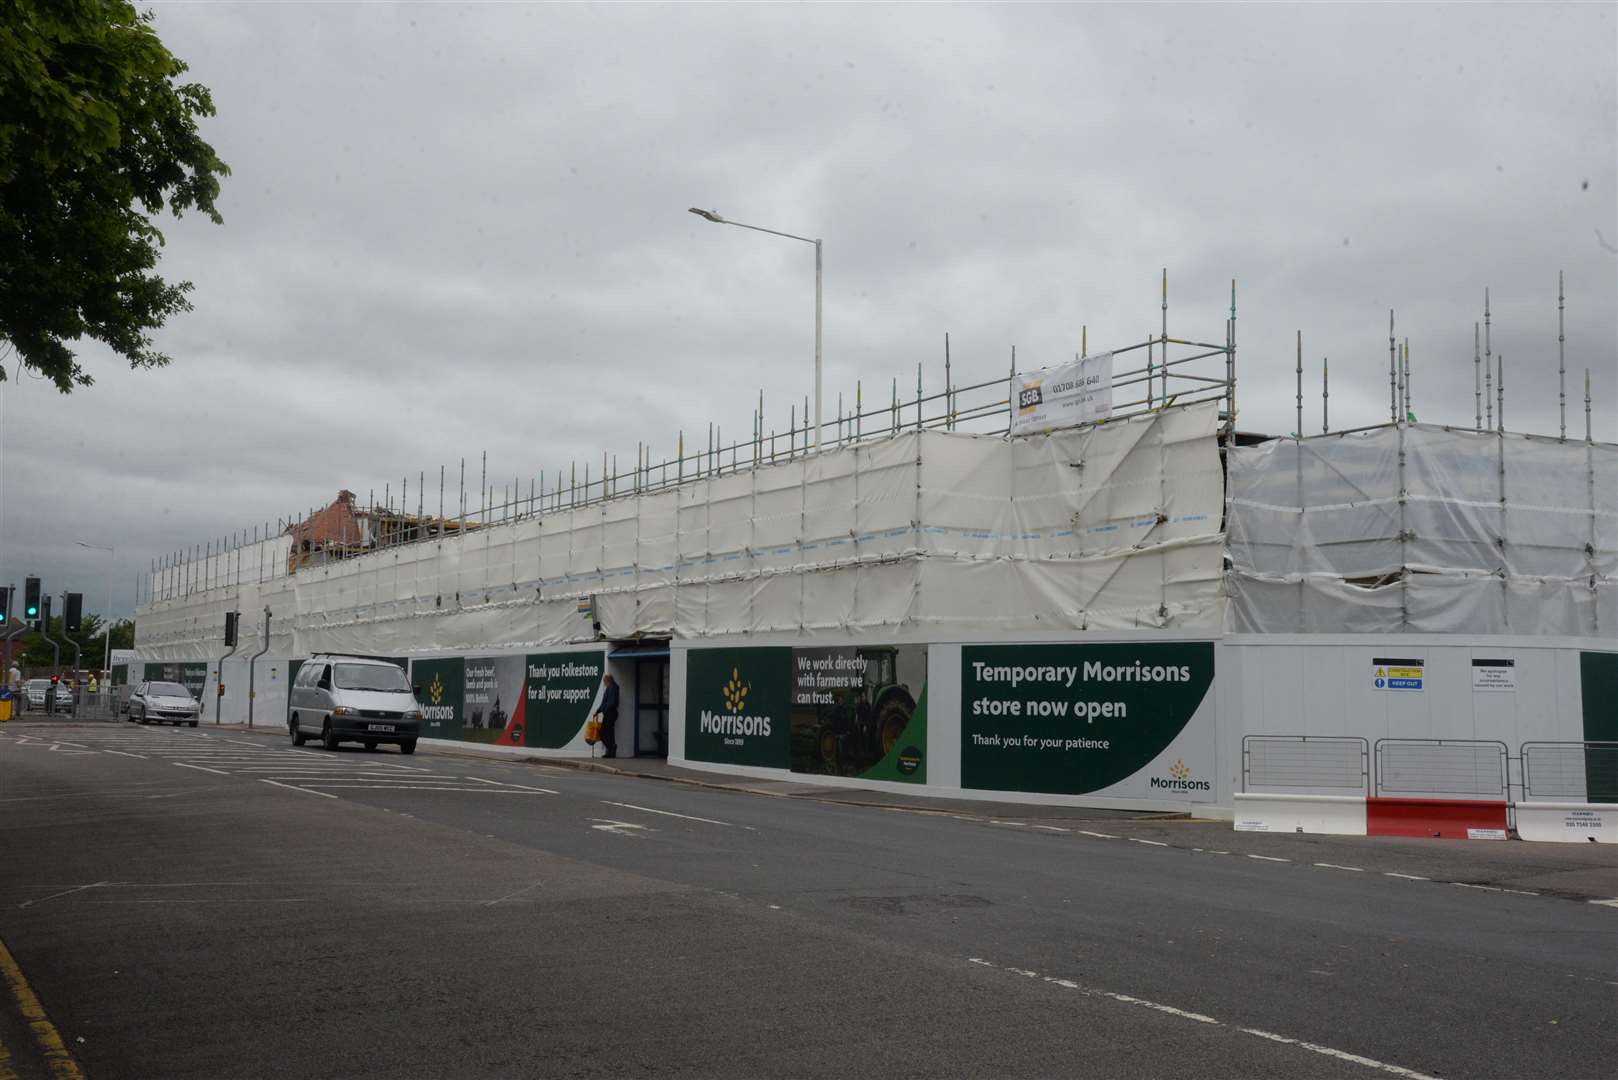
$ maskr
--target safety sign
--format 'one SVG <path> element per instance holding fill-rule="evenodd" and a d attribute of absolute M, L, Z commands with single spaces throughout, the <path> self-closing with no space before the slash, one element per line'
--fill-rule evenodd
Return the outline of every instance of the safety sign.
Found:
<path fill-rule="evenodd" d="M 1374 688 L 1378 690 L 1403 691 L 1422 691 L 1424 687 L 1424 658 L 1372 658 L 1373 669 L 1372 678 Z"/>
<path fill-rule="evenodd" d="M 1474 658 L 1471 662 L 1473 687 L 1474 691 L 1491 692 L 1514 692 L 1516 688 L 1515 660 L 1510 658 Z"/>

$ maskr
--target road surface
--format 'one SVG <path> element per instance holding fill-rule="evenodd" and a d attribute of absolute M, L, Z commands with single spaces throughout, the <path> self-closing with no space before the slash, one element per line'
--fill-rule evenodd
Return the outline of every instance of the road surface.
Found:
<path fill-rule="evenodd" d="M 92 1078 L 626 1076 L 1611 1077 L 1618 1052 L 1618 908 L 1589 901 L 1618 895 L 1618 863 L 1610 850 L 1501 844 L 1250 837 L 1216 825 L 1047 813 L 1012 818 L 961 802 L 959 814 L 837 804 L 449 754 L 293 749 L 284 737 L 43 720 L 0 728 L 0 929 L 9 987 L 33 995 L 77 1070 Z M 0 1037 L 16 1075 L 48 1075 L 37 1034 L 11 992 L 0 997 Z"/>

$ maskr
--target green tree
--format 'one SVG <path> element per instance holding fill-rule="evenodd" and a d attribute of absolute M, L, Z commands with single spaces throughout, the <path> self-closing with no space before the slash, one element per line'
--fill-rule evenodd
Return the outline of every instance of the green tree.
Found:
<path fill-rule="evenodd" d="M 63 617 L 53 615 L 50 622 L 50 637 L 60 644 L 61 666 L 66 667 L 72 664 L 73 654 L 69 641 L 76 642 L 81 648 L 81 666 L 88 670 L 103 670 L 106 666 L 103 657 L 107 626 L 99 615 L 87 613 L 82 617 L 80 631 L 63 636 Z M 41 635 L 31 632 L 18 637 L 19 648 L 17 654 L 29 670 L 44 670 L 50 667 L 54 654 L 51 644 Z M 111 627 L 111 648 L 115 650 L 133 648 L 134 626 L 133 620 L 115 620 Z"/>
<path fill-rule="evenodd" d="M 0 0 L 0 253 L 0 342 L 9 343 L 25 365 L 52 380 L 63 394 L 93 382 L 66 343 L 88 336 L 108 346 L 139 369 L 168 364 L 149 336 L 172 314 L 189 310 L 190 282 L 167 283 L 153 271 L 164 239 L 152 218 L 166 207 L 177 216 L 192 208 L 221 223 L 214 204 L 227 167 L 197 132 L 197 118 L 215 114 L 211 96 L 204 86 L 177 81 L 188 68 L 165 48 L 145 15 L 123 0 Z"/>

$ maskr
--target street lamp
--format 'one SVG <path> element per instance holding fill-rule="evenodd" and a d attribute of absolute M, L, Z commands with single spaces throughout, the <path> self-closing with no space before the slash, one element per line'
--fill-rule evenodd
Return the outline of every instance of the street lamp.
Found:
<path fill-rule="evenodd" d="M 109 556 L 107 576 L 107 605 L 103 617 L 105 621 L 103 667 L 103 683 L 105 680 L 105 673 L 110 673 L 112 667 L 110 657 L 110 642 L 112 587 L 112 573 L 115 551 L 113 547 L 105 547 L 81 541 L 76 541 L 77 546 L 107 552 Z"/>
<path fill-rule="evenodd" d="M 733 221 L 724 218 L 715 211 L 690 207 L 689 212 L 713 223 L 729 225 L 813 244 L 815 251 L 815 342 L 814 449 L 819 450 L 822 415 L 822 240 L 814 239 Z"/>

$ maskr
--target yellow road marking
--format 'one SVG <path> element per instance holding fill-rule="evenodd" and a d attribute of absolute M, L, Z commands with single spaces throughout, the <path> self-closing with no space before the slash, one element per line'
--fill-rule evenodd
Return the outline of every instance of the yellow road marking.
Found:
<path fill-rule="evenodd" d="M 31 1033 L 55 1080 L 84 1080 L 84 1074 L 46 1014 L 40 1001 L 28 983 L 16 961 L 4 944 L 0 941 L 0 972 L 30 1029 Z"/>
<path fill-rule="evenodd" d="M 11 1067 L 11 1056 L 4 1043 L 0 1041 L 0 1080 L 18 1080 L 17 1075 Z"/>

